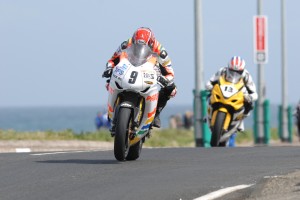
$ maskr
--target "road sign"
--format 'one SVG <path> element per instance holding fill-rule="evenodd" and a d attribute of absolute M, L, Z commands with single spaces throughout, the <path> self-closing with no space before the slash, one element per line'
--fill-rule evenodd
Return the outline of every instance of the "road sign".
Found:
<path fill-rule="evenodd" d="M 254 62 L 257 64 L 263 64 L 267 63 L 268 59 L 268 41 L 267 22 L 267 17 L 262 15 L 257 15 L 259 16 L 254 16 L 253 20 L 254 40 Z"/>

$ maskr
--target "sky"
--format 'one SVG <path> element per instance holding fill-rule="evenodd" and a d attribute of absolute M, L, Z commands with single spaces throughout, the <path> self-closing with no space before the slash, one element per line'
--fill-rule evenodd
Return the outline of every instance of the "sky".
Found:
<path fill-rule="evenodd" d="M 157 38 L 167 50 L 172 60 L 178 92 L 177 96 L 169 101 L 169 105 L 193 105 L 193 90 L 195 86 L 195 41 L 194 0 L 175 1 L 171 0 L 154 0 L 150 1 L 132 0 L 116 0 L 112 1 L 104 0 L 9 0 L 0 0 L 0 107 L 37 106 L 90 106 L 105 105 L 107 101 L 107 93 L 104 86 L 106 81 L 101 76 L 107 61 L 122 42 L 130 37 L 137 28 L 143 26 L 151 28 Z M 212 75 L 221 67 L 226 66 L 231 57 L 235 55 L 242 56 L 246 61 L 247 68 L 257 85 L 257 66 L 254 62 L 253 53 L 253 16 L 257 14 L 257 0 L 202 0 L 203 34 L 203 83 L 207 82 Z M 268 63 L 264 65 L 264 78 L 266 86 L 266 97 L 272 104 L 280 104 L 282 99 L 281 50 L 281 23 L 280 0 L 262 0 L 262 13 L 268 17 Z M 300 23 L 299 0 L 286 0 L 286 35 L 287 99 L 289 104 L 297 103 L 300 98 L 298 87 L 298 75 L 300 71 L 300 66 L 297 61 L 300 44 L 299 38 L 300 32 Z"/>

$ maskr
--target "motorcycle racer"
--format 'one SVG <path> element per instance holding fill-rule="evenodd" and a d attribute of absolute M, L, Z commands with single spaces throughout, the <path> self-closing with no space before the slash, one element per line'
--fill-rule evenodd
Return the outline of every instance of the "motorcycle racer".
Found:
<path fill-rule="evenodd" d="M 300 141 L 300 101 L 299 101 L 293 114 L 295 116 L 296 120 L 296 124 L 298 131 L 299 143 Z"/>
<path fill-rule="evenodd" d="M 247 69 L 245 69 L 246 63 L 245 65 L 245 60 L 243 59 L 239 56 L 233 56 L 229 62 L 227 67 L 223 67 L 219 69 L 219 71 L 214 74 L 207 83 L 206 86 L 206 90 L 211 91 L 219 79 L 220 76 L 225 75 L 225 79 L 230 80 L 233 74 L 237 74 L 244 80 L 244 84 L 246 88 L 247 92 L 247 93 L 244 94 L 244 98 L 245 102 L 244 101 L 245 109 L 244 114 L 245 116 L 249 116 L 250 112 L 253 108 L 253 103 L 258 99 L 258 95 L 256 91 L 256 87 L 250 74 Z M 244 131 L 244 122 L 242 121 L 238 128 L 239 131 Z"/>
<path fill-rule="evenodd" d="M 152 126 L 159 128 L 161 127 L 160 114 L 163 109 L 166 105 L 168 100 L 176 95 L 177 91 L 176 86 L 174 82 L 174 71 L 172 67 L 171 60 L 166 50 L 155 37 L 151 29 L 144 27 L 139 27 L 134 33 L 132 37 L 122 43 L 114 53 L 112 57 L 108 60 L 105 71 L 103 73 L 101 77 L 110 78 L 112 74 L 112 69 L 119 63 L 120 59 L 121 52 L 128 48 L 133 44 L 144 44 L 149 46 L 152 50 L 158 57 L 158 61 L 156 65 L 157 65 L 160 76 L 158 78 L 158 82 L 163 86 L 159 93 L 159 95 L 155 117 Z M 112 124 L 112 133 L 114 130 L 114 124 Z M 106 86 L 108 88 L 109 81 L 108 79 Z"/>

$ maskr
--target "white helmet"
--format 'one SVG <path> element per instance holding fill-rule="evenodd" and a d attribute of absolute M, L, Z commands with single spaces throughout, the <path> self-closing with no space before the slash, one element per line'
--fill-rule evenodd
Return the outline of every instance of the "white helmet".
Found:
<path fill-rule="evenodd" d="M 228 67 L 226 71 L 226 77 L 225 75 L 226 80 L 231 82 L 233 83 L 237 83 L 242 77 L 243 71 L 244 73 L 245 66 L 245 62 L 242 58 L 238 56 L 233 56 L 235 57 L 232 57 L 228 64 Z"/>
<path fill-rule="evenodd" d="M 245 60 L 243 59 L 239 56 L 233 56 L 229 62 L 228 65 L 228 69 L 234 71 L 241 73 L 244 71 L 245 67 L 246 63 L 245 65 Z"/>

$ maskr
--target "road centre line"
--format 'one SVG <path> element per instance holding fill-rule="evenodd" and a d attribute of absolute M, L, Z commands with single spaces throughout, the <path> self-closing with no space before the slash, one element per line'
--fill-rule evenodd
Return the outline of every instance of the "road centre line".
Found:
<path fill-rule="evenodd" d="M 217 191 L 212 192 L 206 195 L 199 197 L 193 200 L 212 200 L 220 197 L 232 192 L 239 190 L 244 189 L 248 187 L 250 187 L 254 184 L 249 184 L 251 185 L 239 185 L 231 187 L 221 189 Z"/>

